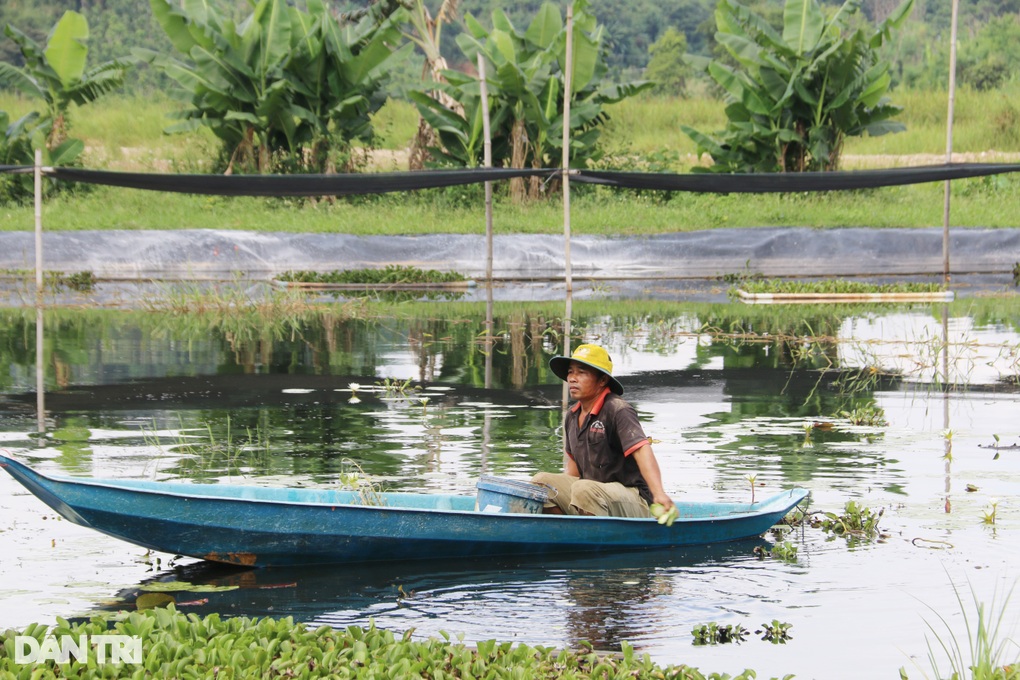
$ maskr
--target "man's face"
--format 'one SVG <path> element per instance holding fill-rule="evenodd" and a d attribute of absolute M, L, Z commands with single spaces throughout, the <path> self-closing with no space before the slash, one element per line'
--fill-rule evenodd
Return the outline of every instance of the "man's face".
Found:
<path fill-rule="evenodd" d="M 593 398 L 602 392 L 608 380 L 604 374 L 584 364 L 571 360 L 568 370 L 566 380 L 571 399 L 582 400 Z"/>

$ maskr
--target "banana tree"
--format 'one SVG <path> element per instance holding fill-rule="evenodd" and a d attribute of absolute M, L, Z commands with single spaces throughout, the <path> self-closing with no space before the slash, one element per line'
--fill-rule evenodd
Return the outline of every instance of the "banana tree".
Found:
<path fill-rule="evenodd" d="M 714 161 L 713 171 L 735 172 L 813 171 L 838 169 L 844 141 L 848 136 L 879 135 L 906 129 L 892 118 L 902 109 L 891 104 L 886 96 L 890 87 L 889 65 L 879 59 L 878 49 L 905 20 L 913 6 L 913 0 L 906 0 L 878 27 L 870 31 L 853 24 L 861 0 L 848 0 L 830 16 L 813 0 L 786 0 L 781 32 L 736 0 L 720 0 L 716 10 L 717 41 L 725 48 L 737 66 L 715 60 L 702 64 L 715 82 L 728 94 L 727 127 L 713 137 L 683 125 L 682 130 L 697 143 L 699 153 L 708 153 Z"/>
<path fill-rule="evenodd" d="M 607 71 L 603 29 L 589 12 L 585 0 L 576 0 L 574 7 L 573 41 L 574 45 L 570 122 L 563 121 L 563 99 L 566 56 L 566 28 L 559 9 L 552 3 L 543 4 L 525 31 L 519 31 L 501 9 L 493 10 L 491 30 L 470 15 L 465 16 L 465 31 L 457 37 L 458 46 L 468 62 L 474 63 L 480 53 L 485 61 L 489 98 L 494 164 L 507 167 L 559 167 L 564 123 L 572 130 L 570 152 L 571 165 L 581 166 L 600 156 L 597 145 L 601 126 L 609 119 L 603 107 L 651 86 L 650 82 L 608 86 L 603 80 Z M 466 166 L 477 165 L 481 147 L 480 86 L 478 77 L 444 71 L 448 84 L 436 86 L 463 106 L 463 114 L 421 93 L 411 94 L 422 116 L 436 127 L 444 148 L 435 150 L 437 157 Z M 531 199 L 538 196 L 540 186 L 536 180 L 526 192 Z M 520 198 L 521 185 L 512 181 L 510 191 Z"/>
<path fill-rule="evenodd" d="M 448 64 L 441 52 L 442 29 L 444 25 L 456 19 L 461 0 L 443 0 L 434 18 L 423 0 L 414 0 L 409 12 L 409 30 L 405 30 L 404 35 L 419 48 L 424 56 L 422 79 L 427 82 L 446 83 L 443 72 L 448 69 Z M 412 141 L 409 162 L 409 170 L 420 170 L 424 168 L 430 154 L 429 148 L 437 145 L 437 131 L 423 116 L 419 115 L 418 129 Z M 440 88 L 436 88 L 430 94 L 451 110 L 463 115 L 463 109 Z"/>
<path fill-rule="evenodd" d="M 69 126 L 68 113 L 71 104 L 85 105 L 122 86 L 130 63 L 126 60 L 112 60 L 87 69 L 89 28 L 86 18 L 77 12 L 67 10 L 53 28 L 44 47 L 10 24 L 5 27 L 5 34 L 17 44 L 25 65 L 20 68 L 5 62 L 0 62 L 0 88 L 8 88 L 18 91 L 31 98 L 43 100 L 45 107 L 37 124 L 46 126 L 45 148 L 52 154 L 65 143 Z M 81 143 L 77 143 L 64 147 L 58 155 L 66 161 L 69 153 Z"/>
<path fill-rule="evenodd" d="M 238 169 L 266 172 L 281 170 L 333 171 L 354 140 L 370 141 L 373 135 L 369 116 L 385 103 L 381 88 L 393 63 L 406 56 L 410 48 L 393 49 L 400 36 L 397 20 L 400 9 L 396 2 L 377 3 L 355 21 L 341 26 L 321 0 L 307 0 L 305 11 L 280 0 L 252 0 L 252 14 L 236 25 L 229 17 L 229 12 L 210 1 L 176 3 L 172 0 L 150 0 L 155 16 L 184 60 L 144 51 L 141 56 L 160 67 L 190 95 L 191 107 L 177 114 L 181 122 L 168 128 L 168 133 L 206 126 L 222 141 L 228 173 Z"/>

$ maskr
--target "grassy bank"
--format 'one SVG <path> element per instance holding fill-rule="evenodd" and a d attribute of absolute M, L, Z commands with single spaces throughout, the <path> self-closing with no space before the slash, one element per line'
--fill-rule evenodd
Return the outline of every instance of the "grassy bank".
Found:
<path fill-rule="evenodd" d="M 485 233 L 483 198 L 479 187 L 316 203 L 276 199 L 193 196 L 114 188 L 97 187 L 78 194 L 65 194 L 46 200 L 42 219 L 45 230 L 141 229 L 235 229 L 251 231 L 368 234 Z M 933 227 L 942 225 L 943 187 L 940 183 L 852 192 L 771 195 L 655 194 L 587 188 L 575 190 L 571 210 L 572 232 L 576 235 L 645 235 L 729 227 L 798 226 L 817 228 L 852 227 Z M 1020 199 L 1020 178 L 1010 175 L 954 182 L 951 225 L 971 227 L 1016 227 L 1015 211 L 1005 208 Z M 494 209 L 494 233 L 562 233 L 563 215 L 559 199 L 521 207 L 498 197 Z M 0 208 L 0 231 L 31 231 L 34 227 L 34 212 L 31 206 Z"/>
<path fill-rule="evenodd" d="M 484 231 L 482 188 L 468 187 L 325 202 L 181 195 L 93 186 L 47 199 L 43 212 L 45 230 L 140 229 L 239 229 L 259 231 L 338 232 L 357 234 L 478 233 Z M 786 226 L 815 227 L 929 227 L 942 225 L 943 184 L 938 183 L 863 191 L 775 195 L 727 195 L 639 192 L 575 186 L 571 221 L 575 234 L 638 235 L 729 227 Z M 208 172 L 218 145 L 207 131 L 167 137 L 161 131 L 177 104 L 161 97 L 149 100 L 114 97 L 73 112 L 71 133 L 86 140 L 86 167 L 143 172 Z M 685 172 L 698 161 L 693 143 L 678 130 L 681 122 L 711 132 L 726 124 L 721 101 L 644 97 L 610 107 L 611 120 L 603 136 L 607 154 L 601 165 L 620 169 Z M 846 144 L 846 169 L 939 163 L 944 159 L 946 107 L 945 93 L 897 92 L 893 100 L 904 106 L 905 133 L 851 140 Z M 1013 161 L 1020 157 L 1020 115 L 1007 92 L 959 93 L 954 145 L 964 161 Z M 1002 176 L 954 182 L 951 223 L 957 227 L 1016 227 L 1015 212 L 1002 207 L 1014 204 L 1020 192 L 1020 177 Z M 372 157 L 374 170 L 406 170 L 405 152 L 418 122 L 413 106 L 405 102 L 390 102 L 374 119 L 380 138 Z M 561 233 L 562 207 L 557 199 L 524 206 L 512 204 L 496 191 L 495 224 L 496 233 Z M 31 206 L 0 208 L 0 230 L 32 230 L 35 221 Z M 31 102 L 0 94 L 0 108 L 20 115 L 31 108 Z"/>

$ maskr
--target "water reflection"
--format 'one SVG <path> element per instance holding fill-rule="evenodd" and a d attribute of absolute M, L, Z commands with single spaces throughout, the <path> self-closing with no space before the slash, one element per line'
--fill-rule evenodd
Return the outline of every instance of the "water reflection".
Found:
<path fill-rule="evenodd" d="M 555 630 L 558 643 L 577 646 L 586 641 L 603 650 L 619 650 L 621 641 L 654 637 L 668 620 L 664 611 L 677 618 L 702 607 L 692 597 L 711 575 L 730 570 L 744 571 L 749 579 L 770 579 L 769 569 L 752 557 L 754 546 L 764 544 L 763 540 L 671 550 L 566 558 L 473 560 L 454 562 L 438 561 L 341 566 L 329 569 L 287 568 L 244 570 L 204 563 L 180 566 L 120 591 L 104 607 L 112 611 L 133 606 L 140 596 L 187 584 L 199 587 L 170 593 L 180 608 L 188 612 L 288 616 L 317 625 L 345 626 L 375 624 L 393 630 L 414 629 L 419 638 L 453 628 L 469 642 L 491 639 L 497 621 L 503 639 L 538 644 L 549 644 L 549 630 Z M 767 591 L 759 597 L 768 601 Z"/>
<path fill-rule="evenodd" d="M 91 474 L 95 449 L 119 448 L 123 473 L 211 479 L 292 477 L 305 484 L 334 480 L 344 459 L 351 459 L 395 488 L 470 489 L 472 477 L 484 471 L 521 475 L 556 466 L 562 387 L 546 368 L 569 321 L 542 306 L 494 308 L 490 294 L 483 311 L 476 304 L 457 308 L 459 316 L 439 317 L 430 313 L 366 320 L 319 312 L 267 334 L 244 332 L 236 324 L 209 336 L 209 325 L 141 314 L 50 313 L 51 349 L 33 357 L 36 371 L 54 385 L 36 416 L 46 435 L 35 440 L 60 452 L 58 459 L 70 472 Z M 864 475 L 888 490 L 903 487 L 902 472 L 879 441 L 888 436 L 879 395 L 905 392 L 926 403 L 933 392 L 941 397 L 942 431 L 949 431 L 951 392 L 1017 391 L 1016 329 L 1001 321 L 979 324 L 977 315 L 954 325 L 950 305 L 940 306 L 940 336 L 889 335 L 889 329 L 928 328 L 928 309 L 895 308 L 884 314 L 831 308 L 770 312 L 733 305 L 670 306 L 628 302 L 623 310 L 584 306 L 573 322 L 580 337 L 607 345 L 657 447 L 675 456 L 689 453 L 713 461 L 696 477 L 711 486 L 759 472 L 768 483 L 783 484 Z M 12 425 L 34 395 L 28 388 L 28 368 L 13 350 L 8 355 L 9 394 L 0 405 Z M 5 311 L 12 321 L 0 333 L 9 349 L 30 329 L 26 315 Z M 935 373 L 903 370 L 907 363 L 934 367 Z M 958 364 L 973 365 L 979 353 L 982 371 L 962 371 Z M 874 422 L 856 422 L 846 414 L 873 414 Z M 972 328 L 964 339 L 949 336 L 962 325 Z M 138 457 L 122 455 L 129 445 Z"/>

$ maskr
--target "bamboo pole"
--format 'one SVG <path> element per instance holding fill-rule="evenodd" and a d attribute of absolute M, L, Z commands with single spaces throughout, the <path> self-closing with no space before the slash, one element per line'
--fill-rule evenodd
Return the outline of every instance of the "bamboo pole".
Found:
<path fill-rule="evenodd" d="M 564 72 L 564 93 L 561 176 L 563 203 L 565 251 L 565 285 L 566 293 L 564 323 L 564 356 L 570 356 L 571 352 L 572 282 L 571 243 L 569 165 L 570 123 L 570 107 L 572 94 L 573 46 L 573 4 L 567 7 L 566 24 L 566 48 Z M 564 410 L 569 402 L 569 391 L 565 381 L 562 388 L 562 399 Z"/>
<path fill-rule="evenodd" d="M 486 388 L 492 387 L 493 383 L 493 210 L 493 181 L 486 181 L 486 348 Z M 482 145 L 484 158 L 483 163 L 488 168 L 493 167 L 493 142 L 489 116 L 489 85 L 486 81 L 486 61 L 478 52 L 478 84 L 481 88 L 481 128 L 484 139 Z"/>
<path fill-rule="evenodd" d="M 34 177 L 35 254 L 36 312 L 36 383 L 37 405 L 37 429 L 40 434 L 45 432 L 45 373 L 43 357 L 44 353 L 43 279 L 42 220 L 42 150 L 35 150 Z M 40 447 L 44 441 L 40 439 Z"/>
<path fill-rule="evenodd" d="M 493 312 L 493 187 L 491 181 L 486 181 L 484 185 L 485 195 L 486 239 L 486 290 L 487 298 L 485 327 L 486 331 L 484 346 L 485 350 L 485 389 L 492 388 L 492 354 L 494 321 Z M 481 102 L 483 121 L 483 130 L 484 168 L 492 168 L 491 133 L 485 65 L 483 55 L 479 52 L 477 59 L 481 96 Z M 484 471 L 484 455 L 483 457 L 483 473 Z"/>
<path fill-rule="evenodd" d="M 573 4 L 567 7 L 566 30 L 566 49 L 564 73 L 564 92 L 562 150 L 562 186 L 564 221 L 565 251 L 565 275 L 566 291 L 572 292 L 571 238 L 569 164 L 570 124 L 572 89 L 573 51 Z"/>
<path fill-rule="evenodd" d="M 35 150 L 34 177 L 34 207 L 35 229 L 35 275 L 37 302 L 41 301 L 43 282 L 42 226 L 42 150 Z"/>
<path fill-rule="evenodd" d="M 957 54 L 959 0 L 952 0 L 950 61 L 949 68 L 948 99 L 946 158 L 947 164 L 952 162 L 953 132 L 955 105 Z M 943 259 L 943 272 L 945 286 L 950 282 L 950 250 L 949 239 L 951 188 L 951 181 L 946 179 L 944 187 Z"/>
<path fill-rule="evenodd" d="M 492 167 L 491 131 L 485 65 L 483 56 L 480 51 L 477 56 L 477 62 L 480 82 L 484 140 L 483 144 L 484 154 L 484 167 L 488 169 Z M 486 232 L 486 277 L 487 285 L 492 286 L 493 258 L 493 188 L 491 180 L 484 183 L 485 195 Z"/>

